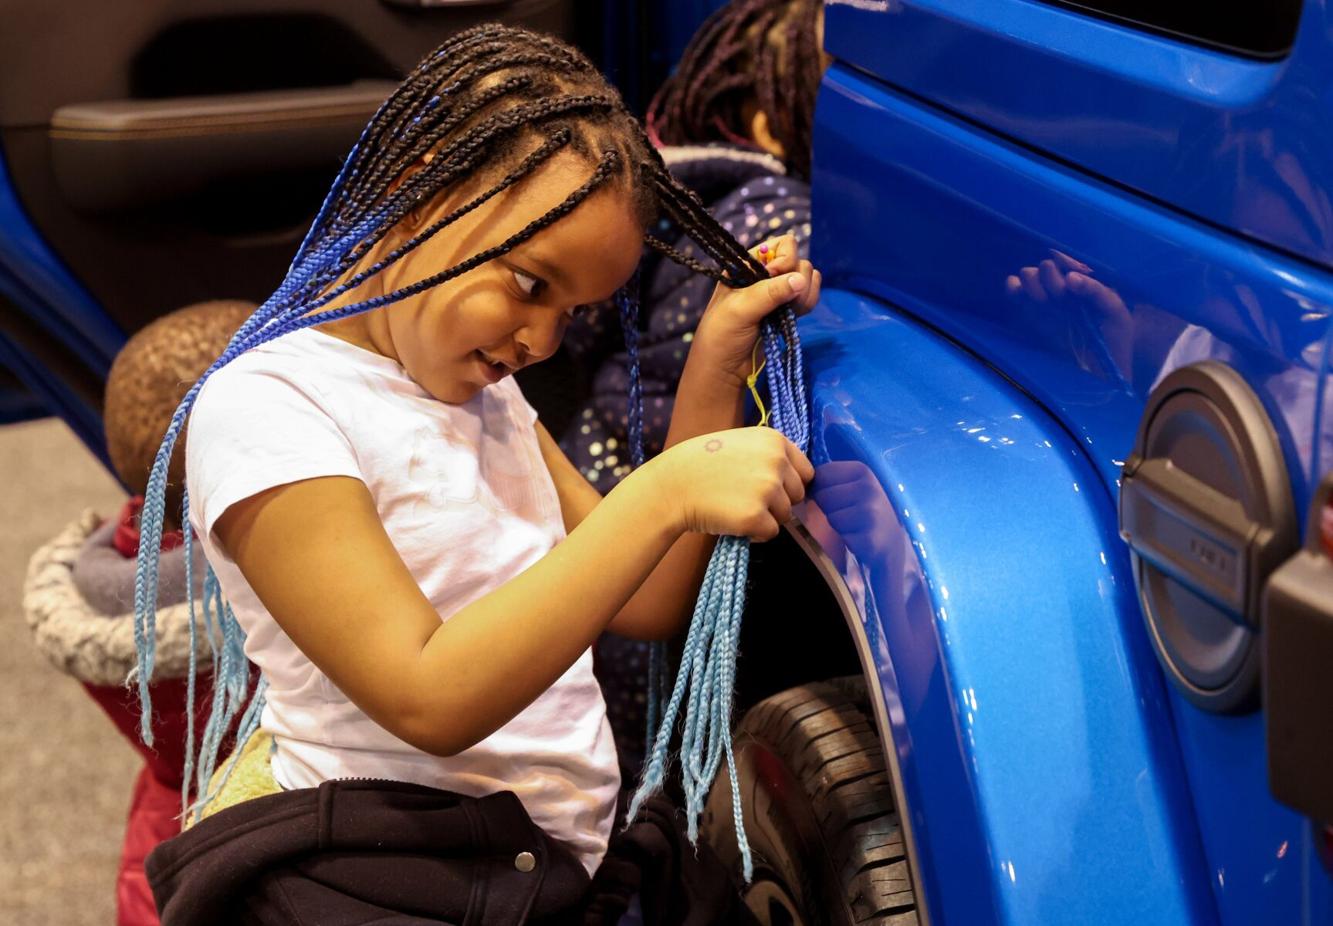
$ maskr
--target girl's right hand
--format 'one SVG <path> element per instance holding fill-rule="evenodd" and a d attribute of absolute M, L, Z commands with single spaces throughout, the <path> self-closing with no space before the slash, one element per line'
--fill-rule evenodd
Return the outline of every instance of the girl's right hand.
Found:
<path fill-rule="evenodd" d="M 680 530 L 720 535 L 744 536 L 754 541 L 766 541 L 778 535 L 781 525 L 790 519 L 793 505 L 805 499 L 805 485 L 813 478 L 814 470 L 806 456 L 782 434 L 770 428 L 745 427 L 702 435 L 673 446 L 645 466 L 655 476 L 656 487 Z"/>

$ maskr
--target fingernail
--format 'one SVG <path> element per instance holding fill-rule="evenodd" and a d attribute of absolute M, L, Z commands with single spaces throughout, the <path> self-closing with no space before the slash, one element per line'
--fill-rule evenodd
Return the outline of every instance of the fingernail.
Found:
<path fill-rule="evenodd" d="M 798 293 L 803 291 L 807 287 L 807 282 L 803 275 L 799 274 L 790 274 L 787 279 L 789 285 L 793 293 Z"/>
<path fill-rule="evenodd" d="M 764 254 L 768 253 L 769 249 L 768 245 L 766 243 L 760 245 L 759 250 L 760 254 Z"/>

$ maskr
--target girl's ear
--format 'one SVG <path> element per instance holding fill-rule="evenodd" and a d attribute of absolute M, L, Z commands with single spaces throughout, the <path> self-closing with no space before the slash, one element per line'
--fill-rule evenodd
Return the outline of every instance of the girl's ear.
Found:
<path fill-rule="evenodd" d="M 434 152 L 428 152 L 420 158 L 400 175 L 389 183 L 386 194 L 391 195 L 399 189 L 406 181 L 429 165 L 434 158 Z M 406 229 L 417 229 L 422 227 L 429 212 L 429 198 L 408 212 L 403 221 Z"/>
<path fill-rule="evenodd" d="M 750 120 L 750 134 L 753 141 L 762 149 L 780 159 L 785 159 L 785 149 L 782 143 L 772 134 L 768 115 L 764 110 L 756 106 Z"/>

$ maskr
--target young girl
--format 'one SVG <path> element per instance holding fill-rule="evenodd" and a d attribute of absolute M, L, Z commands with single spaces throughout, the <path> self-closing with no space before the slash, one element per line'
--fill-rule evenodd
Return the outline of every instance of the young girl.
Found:
<path fill-rule="evenodd" d="M 300 867 L 300 891 L 340 910 L 311 922 L 370 922 L 345 914 L 357 879 L 377 863 L 375 885 L 355 897 L 384 917 L 411 912 L 415 922 L 463 921 L 449 904 L 508 895 L 492 877 L 498 841 L 518 836 L 485 815 L 511 793 L 542 837 L 501 865 L 511 876 L 548 863 L 569 879 L 560 852 L 596 872 L 611 834 L 620 775 L 588 647 L 606 628 L 634 638 L 663 639 L 683 628 L 716 534 L 771 539 L 814 474 L 802 452 L 772 429 L 740 428 L 760 322 L 781 305 L 813 306 L 819 281 L 788 240 L 772 245 L 766 267 L 736 244 L 670 176 L 624 105 L 585 58 L 551 38 L 502 27 L 482 27 L 457 36 L 426 59 L 383 106 L 349 159 L 284 283 L 187 399 L 158 459 L 164 461 L 192 399 L 187 452 L 188 515 L 266 687 L 259 729 L 236 772 L 245 788 L 216 802 L 268 793 L 211 816 L 157 852 L 149 866 L 165 923 L 214 921 L 218 897 L 260 922 L 303 922 L 279 903 L 274 871 L 292 873 L 280 822 L 299 812 L 317 816 L 318 849 L 337 851 L 317 876 Z M 538 422 L 509 374 L 554 353 L 573 312 L 628 287 L 645 244 L 681 256 L 644 232 L 659 210 L 695 237 L 717 265 L 690 264 L 726 281 L 702 320 L 681 384 L 665 453 L 632 474 L 604 499 L 585 481 Z M 367 789 L 345 779 L 378 779 L 441 790 L 409 793 L 433 808 L 465 808 L 446 856 L 465 861 L 426 879 L 394 876 L 396 853 L 425 851 L 396 816 L 402 788 L 383 787 L 385 827 L 377 831 L 361 812 L 337 815 Z M 220 863 L 229 833 L 253 834 L 243 867 Z M 339 837 L 372 826 L 349 868 Z M 154 576 L 145 559 L 141 615 L 150 618 Z M 145 551 L 162 505 L 151 496 L 145 508 Z M 225 716 L 244 694 L 218 685 Z M 230 624 L 224 619 L 221 677 L 226 678 Z"/>

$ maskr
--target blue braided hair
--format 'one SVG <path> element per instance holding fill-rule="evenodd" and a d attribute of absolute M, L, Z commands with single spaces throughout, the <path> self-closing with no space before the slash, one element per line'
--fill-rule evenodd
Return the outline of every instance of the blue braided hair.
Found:
<path fill-rule="evenodd" d="M 746 882 L 753 877 L 753 858 L 745 830 L 731 735 L 737 652 L 749 561 L 748 538 L 728 536 L 719 538 L 707 568 L 691 620 L 674 686 L 666 697 L 666 661 L 663 644 L 652 643 L 649 650 L 648 706 L 649 744 L 641 778 L 631 801 L 627 820 L 633 822 L 646 799 L 662 789 L 670 762 L 670 746 L 684 704 L 679 755 L 689 839 L 697 842 L 699 818 L 721 763 L 725 759 L 732 798 L 734 824 Z M 811 436 L 801 348 L 794 313 L 790 304 L 774 312 L 761 326 L 772 425 L 804 452 L 808 449 Z M 727 266 L 726 276 L 650 236 L 649 243 L 666 256 L 731 286 L 748 286 L 768 277 L 768 272 L 733 237 L 714 222 L 704 226 L 681 223 L 701 248 L 721 266 Z M 638 297 L 629 292 L 619 301 L 630 370 L 629 437 L 635 466 L 642 462 L 642 398 L 637 346 Z M 659 191 L 664 211 L 678 220 L 690 207 L 702 208 L 694 193 L 676 185 Z"/>
<path fill-rule="evenodd" d="M 212 374 L 249 349 L 294 331 L 397 303 L 461 275 L 514 248 L 573 211 L 599 188 L 617 184 L 628 189 L 645 228 L 659 211 L 698 243 L 712 265 L 682 254 L 649 235 L 645 244 L 729 286 L 746 286 L 768 276 L 763 266 L 713 220 L 696 197 L 672 178 L 636 120 L 586 57 L 552 37 L 504 26 L 482 26 L 460 33 L 428 55 L 381 106 L 344 162 L 278 289 L 236 332 L 227 347 L 186 394 L 171 419 L 146 485 L 135 593 L 137 666 L 130 683 L 137 683 L 142 706 L 141 735 L 150 746 L 158 567 L 168 463 L 198 394 Z M 260 723 L 266 681 L 253 682 L 241 630 L 211 568 L 207 568 L 201 603 L 190 598 L 191 634 L 203 633 L 211 646 L 212 711 L 197 744 L 192 715 L 197 667 L 192 656 L 188 686 L 191 701 L 183 805 L 188 813 L 200 811 L 226 782 L 234 757 L 209 791 L 227 733 L 236 727 L 235 756 Z M 352 293 L 463 216 L 530 176 L 560 151 L 574 151 L 593 167 L 590 177 L 559 204 L 500 243 L 401 288 L 359 301 Z M 730 769 L 730 693 L 734 680 L 735 631 L 742 606 L 747 546 L 729 537 L 720 542 L 704 588 L 726 587 L 727 630 L 709 654 L 718 666 L 699 675 L 727 694 L 700 707 L 710 718 L 704 745 L 708 754 L 724 740 Z M 478 177 L 498 179 L 488 188 L 366 267 L 374 248 L 389 232 L 441 193 Z M 764 328 L 775 405 L 800 395 L 799 350 L 790 311 Z M 674 695 L 654 744 L 664 751 L 680 700 Z M 633 280 L 618 297 L 627 320 L 637 316 L 637 286 Z M 642 461 L 641 389 L 635 396 L 635 462 Z M 718 608 L 703 594 L 694 623 L 718 621 Z M 804 405 L 781 412 L 784 426 L 805 427 Z M 690 764 L 694 780 L 717 762 L 707 757 Z M 183 495 L 182 523 L 189 523 L 188 485 Z M 185 557 L 189 563 L 194 539 L 187 529 Z M 661 783 L 645 777 L 640 796 Z M 638 334 L 633 320 L 625 325 L 628 338 Z M 343 295 L 352 301 L 331 307 Z"/>

